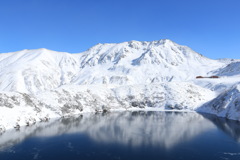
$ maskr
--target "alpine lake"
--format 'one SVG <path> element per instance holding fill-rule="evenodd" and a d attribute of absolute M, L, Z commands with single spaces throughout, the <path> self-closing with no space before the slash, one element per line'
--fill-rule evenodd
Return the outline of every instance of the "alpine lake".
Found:
<path fill-rule="evenodd" d="M 190 160 L 240 160 L 240 122 L 229 120 L 206 114 L 200 114 L 192 112 L 173 112 L 151 111 L 123 111 L 125 112 L 93 113 L 88 113 L 73 117 L 67 117 L 46 122 L 37 123 L 31 126 L 22 127 L 18 130 L 9 130 L 0 136 L 0 160 L 102 160 Z"/>

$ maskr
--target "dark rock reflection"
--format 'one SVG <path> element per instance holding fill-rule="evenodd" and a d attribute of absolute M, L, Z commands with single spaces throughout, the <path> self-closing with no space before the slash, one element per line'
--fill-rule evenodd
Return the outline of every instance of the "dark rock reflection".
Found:
<path fill-rule="evenodd" d="M 221 118 L 214 115 L 206 114 L 201 114 L 207 119 L 208 119 L 214 124 L 221 130 L 234 139 L 238 142 L 240 142 L 240 122 L 238 121 L 230 120 L 225 118 Z"/>

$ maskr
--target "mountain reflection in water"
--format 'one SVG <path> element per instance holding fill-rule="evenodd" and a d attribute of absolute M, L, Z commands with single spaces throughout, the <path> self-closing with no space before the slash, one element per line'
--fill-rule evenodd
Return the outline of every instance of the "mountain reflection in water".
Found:
<path fill-rule="evenodd" d="M 76 117 L 64 118 L 44 123 L 38 123 L 32 126 L 22 128 L 18 131 L 12 130 L 7 132 L 0 136 L 0 151 L 3 151 L 29 138 L 50 138 L 55 136 L 75 134 L 83 134 L 89 137 L 93 141 L 108 144 L 112 143 L 121 145 L 125 145 L 134 147 L 143 146 L 160 146 L 166 149 L 170 149 L 180 143 L 185 142 L 199 135 L 200 134 L 212 129 L 218 127 L 226 133 L 233 137 L 235 139 L 239 140 L 240 134 L 240 126 L 235 124 L 238 122 L 221 119 L 208 115 L 202 115 L 191 112 L 165 112 L 143 111 L 135 111 L 133 112 L 117 112 L 93 114 L 86 114 Z"/>
<path fill-rule="evenodd" d="M 230 136 L 238 142 L 240 142 L 240 123 L 239 121 L 235 121 L 224 118 L 221 118 L 213 115 L 207 114 L 203 114 L 203 116 L 207 119 L 208 119 L 214 124 L 221 130 L 225 133 Z"/>

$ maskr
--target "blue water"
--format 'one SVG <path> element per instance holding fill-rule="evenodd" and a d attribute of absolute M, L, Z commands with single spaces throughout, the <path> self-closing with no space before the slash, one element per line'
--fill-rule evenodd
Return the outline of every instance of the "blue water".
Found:
<path fill-rule="evenodd" d="M 149 112 L 137 111 L 135 112 L 122 112 L 99 114 L 85 114 L 81 116 L 61 119 L 44 123 L 39 123 L 33 126 L 22 128 L 18 131 L 13 130 L 7 132 L 0 136 L 0 160 L 28 160 L 33 159 L 46 160 L 101 160 L 120 160 L 127 159 L 131 160 L 135 159 L 140 160 L 205 160 L 240 160 L 240 122 L 227 120 L 209 115 L 202 115 L 195 113 L 171 112 Z"/>

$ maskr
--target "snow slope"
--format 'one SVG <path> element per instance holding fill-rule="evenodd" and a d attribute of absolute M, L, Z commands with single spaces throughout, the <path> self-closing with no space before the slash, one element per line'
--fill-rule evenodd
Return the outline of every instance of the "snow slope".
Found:
<path fill-rule="evenodd" d="M 33 124 L 39 121 L 44 121 L 54 117 L 59 117 L 77 114 L 84 112 L 93 112 L 122 109 L 123 110 L 135 108 L 158 108 L 162 110 L 168 109 L 189 110 L 197 110 L 200 106 L 202 112 L 208 112 L 232 119 L 239 119 L 240 115 L 236 110 L 232 109 L 235 106 L 221 107 L 224 109 L 230 108 L 231 115 L 234 111 L 234 116 L 227 116 L 227 114 L 219 113 L 215 107 L 208 107 L 203 103 L 218 101 L 217 96 L 221 96 L 223 93 L 232 95 L 232 87 L 239 83 L 240 69 L 238 60 L 211 60 L 195 52 L 188 47 L 179 45 L 169 40 L 158 40 L 160 41 L 145 42 L 133 41 L 114 44 L 99 44 L 82 53 L 73 54 L 51 51 L 46 49 L 26 50 L 10 53 L 6 53 L 0 54 L 0 132 L 10 128 Z M 211 76 L 218 75 L 220 79 L 196 79 L 195 76 Z M 232 96 L 227 96 L 229 103 L 234 103 Z M 236 98 L 240 96 L 236 93 Z"/>
<path fill-rule="evenodd" d="M 72 75 L 79 69 L 76 61 L 72 55 L 68 53 L 57 52 L 44 49 L 39 49 L 35 50 L 25 50 L 17 52 L 4 54 L 0 55 L 1 59 L 0 64 L 0 91 L 16 91 L 28 93 L 34 93 L 39 91 L 43 91 L 56 88 L 70 81 Z"/>
<path fill-rule="evenodd" d="M 240 71 L 240 62 L 233 62 L 228 64 L 222 68 L 220 68 L 214 71 L 211 72 L 214 74 L 220 76 L 234 76 L 239 75 Z"/>

